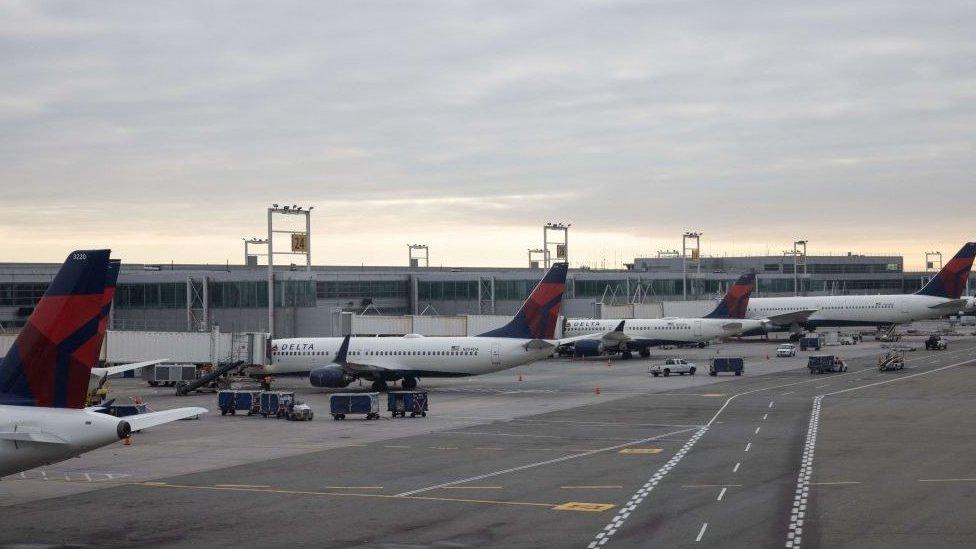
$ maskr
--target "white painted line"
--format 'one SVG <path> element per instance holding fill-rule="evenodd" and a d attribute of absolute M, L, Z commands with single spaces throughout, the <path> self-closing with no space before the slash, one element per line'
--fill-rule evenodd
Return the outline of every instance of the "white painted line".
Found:
<path fill-rule="evenodd" d="M 772 408 L 774 405 L 774 401 L 770 401 L 768 408 Z"/>
<path fill-rule="evenodd" d="M 722 501 L 723 498 L 726 493 L 727 490 L 728 489 L 723 487 L 717 497 L 717 501 Z"/>
<path fill-rule="evenodd" d="M 861 482 L 859 481 L 836 481 L 832 482 L 814 482 L 810 483 L 811 486 L 815 485 L 820 486 L 844 485 L 848 485 L 861 484 Z"/>
<path fill-rule="evenodd" d="M 819 385 L 814 388 L 823 388 L 828 386 L 830 384 L 822 384 L 824 385 Z"/>
<path fill-rule="evenodd" d="M 700 542 L 702 539 L 707 528 L 708 524 L 709 523 L 703 523 L 703 524 L 695 540 L 696 542 Z"/>
<path fill-rule="evenodd" d="M 760 431 L 761 427 L 757 427 L 754 432 L 754 434 L 758 434 Z"/>
<path fill-rule="evenodd" d="M 950 478 L 948 479 L 919 479 L 919 482 L 976 482 L 976 478 Z"/>
<path fill-rule="evenodd" d="M 752 442 L 748 442 L 744 450 L 746 452 L 748 452 L 750 450 Z"/>
<path fill-rule="evenodd" d="M 737 472 L 741 465 L 741 462 L 737 462 L 733 468 L 732 472 L 735 473 Z"/>
<path fill-rule="evenodd" d="M 766 413 L 765 415 L 764 413 L 763 419 L 764 421 L 767 420 L 768 416 L 768 413 Z"/>
<path fill-rule="evenodd" d="M 520 466 L 466 478 L 460 479 L 396 494 L 399 497 L 410 496 L 429 491 L 455 485 L 464 484 L 474 481 L 542 466 L 563 462 L 596 454 L 615 450 L 664 438 L 670 436 L 694 430 L 693 428 L 681 430 L 639 440 L 631 441 L 613 446 L 593 450 Z"/>

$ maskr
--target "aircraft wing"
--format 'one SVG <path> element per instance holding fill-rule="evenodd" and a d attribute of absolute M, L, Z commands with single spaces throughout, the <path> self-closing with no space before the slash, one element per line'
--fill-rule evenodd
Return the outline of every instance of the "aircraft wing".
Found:
<path fill-rule="evenodd" d="M 951 300 L 935 305 L 930 306 L 929 309 L 940 310 L 944 310 L 948 312 L 953 311 L 960 311 L 966 309 L 969 304 L 969 300 L 965 299 L 954 299 L 956 300 Z"/>
<path fill-rule="evenodd" d="M 560 339 L 550 342 L 550 346 L 562 346 L 574 343 L 583 340 L 602 340 L 608 345 L 616 345 L 631 340 L 631 337 L 624 333 L 624 329 L 625 321 L 622 320 L 616 328 L 609 332 L 598 332 Z M 533 340 L 526 344 L 526 349 L 537 348 L 545 348 L 539 346 L 533 347 L 529 346 L 535 341 L 544 341 L 542 340 Z"/>
<path fill-rule="evenodd" d="M 20 442 L 28 442 L 52 444 L 69 444 L 66 440 L 58 436 L 44 431 L 21 427 L 13 431 L 0 431 L 0 440 L 6 440 Z"/>
<path fill-rule="evenodd" d="M 343 369 L 352 374 L 358 374 L 389 371 L 390 369 L 368 364 L 349 362 L 347 361 L 342 364 Z"/>
<path fill-rule="evenodd" d="M 766 320 L 775 325 L 782 326 L 788 326 L 796 323 L 798 324 L 807 321 L 814 313 L 818 312 L 818 309 L 806 309 L 767 317 Z"/>
<path fill-rule="evenodd" d="M 185 407 L 180 408 L 134 415 L 121 418 L 129 423 L 133 431 L 137 431 L 178 420 L 190 418 L 207 413 L 207 409 L 200 407 Z"/>
<path fill-rule="evenodd" d="M 169 361 L 169 358 L 167 358 L 120 365 L 102 368 L 91 368 L 91 375 L 94 377 L 103 377 L 107 375 L 112 375 L 120 373 Z"/>

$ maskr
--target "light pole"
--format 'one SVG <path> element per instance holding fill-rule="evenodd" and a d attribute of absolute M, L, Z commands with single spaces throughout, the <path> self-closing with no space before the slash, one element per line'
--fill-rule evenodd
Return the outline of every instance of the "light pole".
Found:
<path fill-rule="evenodd" d="M 429 247 L 425 244 L 408 244 L 408 263 L 409 267 L 419 267 L 419 262 L 422 258 L 424 262 L 424 267 L 429 269 Z M 423 252 L 423 255 L 416 255 L 414 250 Z"/>
<path fill-rule="evenodd" d="M 799 294 L 798 279 L 798 268 L 801 263 L 804 265 L 804 275 L 808 274 L 806 266 L 807 240 L 798 240 L 793 242 L 794 268 L 794 290 L 795 296 Z M 800 260 L 801 256 L 799 250 L 799 246 L 803 247 L 802 256 L 802 262 Z"/>
<path fill-rule="evenodd" d="M 683 277 L 682 282 L 683 300 L 687 300 L 687 251 L 691 249 L 693 262 L 696 263 L 698 276 L 700 277 L 700 238 L 703 233 L 698 231 L 689 231 L 682 234 L 682 263 Z M 694 248 L 690 248 L 687 242 L 694 239 Z"/>
<path fill-rule="evenodd" d="M 243 238 L 244 246 L 244 265 L 249 267 L 250 263 L 251 254 L 249 252 L 249 245 L 268 245 L 268 239 L 252 238 Z M 257 256 L 253 256 L 256 258 Z"/>
<path fill-rule="evenodd" d="M 304 207 L 295 205 L 289 206 L 280 206 L 274 203 L 267 211 L 267 226 L 268 288 L 268 328 L 269 338 L 273 339 L 275 335 L 274 324 L 274 310 L 275 304 L 274 293 L 274 255 L 304 255 L 306 259 L 306 270 L 311 274 L 310 229 L 310 215 L 315 206 Z M 273 224 L 273 214 L 305 216 L 305 231 L 285 230 L 275 230 Z M 273 238 L 275 233 L 289 234 L 291 238 L 290 252 L 275 252 Z"/>
<path fill-rule="evenodd" d="M 528 254 L 529 268 L 536 269 L 540 267 L 540 261 L 538 257 L 534 258 L 534 254 L 536 256 L 541 256 L 541 264 L 546 264 L 548 255 L 547 250 L 543 249 L 528 249 Z"/>
<path fill-rule="evenodd" d="M 555 223 L 550 222 L 544 225 L 544 236 L 543 249 L 545 250 L 544 257 L 544 263 L 547 270 L 551 265 L 551 255 L 549 249 L 550 244 L 556 244 L 556 252 L 555 257 L 557 261 L 569 262 L 568 253 L 568 231 L 571 224 Z M 550 232 L 562 232 L 562 242 L 550 242 L 549 237 Z"/>

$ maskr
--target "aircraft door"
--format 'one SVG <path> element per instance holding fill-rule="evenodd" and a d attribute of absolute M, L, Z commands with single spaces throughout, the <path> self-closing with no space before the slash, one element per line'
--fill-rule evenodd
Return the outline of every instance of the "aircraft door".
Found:
<path fill-rule="evenodd" d="M 496 341 L 491 344 L 490 350 L 491 364 L 493 367 L 497 367 L 501 366 L 500 354 L 499 345 Z"/>
<path fill-rule="evenodd" d="M 695 336 L 699 337 L 702 336 L 702 321 L 700 320 L 695 320 L 694 323 L 694 332 Z"/>

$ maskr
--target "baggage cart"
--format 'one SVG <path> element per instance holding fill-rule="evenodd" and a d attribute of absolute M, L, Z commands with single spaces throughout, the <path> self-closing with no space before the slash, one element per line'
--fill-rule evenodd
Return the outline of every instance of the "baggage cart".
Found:
<path fill-rule="evenodd" d="M 265 418 L 271 416 L 278 418 L 286 417 L 288 406 L 295 402 L 295 392 L 273 391 L 262 391 L 260 394 L 260 414 Z"/>
<path fill-rule="evenodd" d="M 393 418 L 400 417 L 405 417 L 408 412 L 412 418 L 417 416 L 426 417 L 428 409 L 428 395 L 427 391 L 417 390 L 419 391 L 393 391 L 388 393 L 388 410 Z"/>
<path fill-rule="evenodd" d="M 839 357 L 832 355 L 813 355 L 808 358 L 808 367 L 811 374 L 819 374 L 831 372 L 847 372 L 847 367 L 846 362 Z"/>
<path fill-rule="evenodd" d="M 260 412 L 260 391 L 252 390 L 223 390 L 218 392 L 218 406 L 221 411 L 221 415 L 235 415 L 239 411 L 251 415 Z"/>
<path fill-rule="evenodd" d="M 744 367 L 744 359 L 740 357 L 717 357 L 712 359 L 709 368 L 709 376 L 717 376 L 718 373 L 725 372 L 730 372 L 737 376 L 743 375 Z"/>
<path fill-rule="evenodd" d="M 373 392 L 369 393 L 337 393 L 330 396 L 330 412 L 335 420 L 344 420 L 347 414 L 358 414 L 365 415 L 366 420 L 376 419 L 380 419 L 379 406 L 379 392 Z"/>

